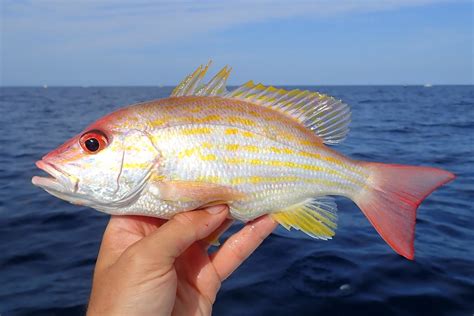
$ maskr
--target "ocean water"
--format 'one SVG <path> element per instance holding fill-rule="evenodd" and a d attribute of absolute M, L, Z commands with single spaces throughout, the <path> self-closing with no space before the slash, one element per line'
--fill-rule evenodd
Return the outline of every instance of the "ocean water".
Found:
<path fill-rule="evenodd" d="M 339 227 L 335 239 L 328 241 L 311 240 L 298 233 L 288 233 L 279 228 L 223 285 L 214 308 L 215 315 L 405 315 L 473 315 L 474 308 L 474 86 L 435 86 L 430 88 L 410 86 L 360 86 L 314 87 L 304 87 L 330 94 L 342 99 L 352 106 L 353 120 L 348 140 L 334 148 L 350 157 L 363 160 L 441 167 L 455 173 L 459 178 L 435 192 L 419 207 L 416 234 L 416 261 L 409 261 L 396 254 L 385 244 L 355 205 L 350 200 L 338 199 Z M 2 88 L 0 88 L 0 315 L 80 315 L 84 313 L 90 291 L 92 274 L 101 237 L 109 216 L 87 208 L 72 205 L 53 197 L 31 184 L 31 176 L 39 174 L 34 162 L 99 117 L 124 105 L 168 96 L 172 88 L 141 87 Z"/>

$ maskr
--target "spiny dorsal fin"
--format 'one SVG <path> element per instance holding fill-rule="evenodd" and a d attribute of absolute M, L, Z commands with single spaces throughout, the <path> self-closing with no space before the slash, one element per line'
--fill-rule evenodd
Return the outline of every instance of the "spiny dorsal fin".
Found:
<path fill-rule="evenodd" d="M 332 197 L 321 197 L 317 198 L 311 199 L 301 204 L 295 205 L 276 213 L 271 214 L 272 218 L 288 230 L 292 227 L 305 233 L 314 238 L 326 240 L 332 238 L 335 234 L 337 215 L 337 207 Z"/>
<path fill-rule="evenodd" d="M 232 98 L 246 101 L 281 111 L 294 118 L 316 133 L 326 144 L 333 144 L 341 142 L 346 136 L 350 128 L 348 128 L 351 118 L 351 114 L 349 106 L 341 101 L 329 96 L 316 92 L 297 90 L 299 89 L 289 91 L 269 86 L 267 87 L 261 84 L 255 84 L 250 81 L 235 90 L 224 95 L 224 97 Z"/>
<path fill-rule="evenodd" d="M 204 85 L 199 85 L 211 64 L 210 60 L 206 66 L 201 65 L 191 74 L 186 77 L 172 92 L 171 97 L 187 96 L 192 95 L 208 96 L 212 96 L 219 95 L 226 92 L 226 82 L 229 75 L 231 71 L 230 67 L 226 66 L 219 71 L 208 83 Z"/>
<path fill-rule="evenodd" d="M 226 86 L 226 82 L 231 72 L 232 68 L 226 66 L 220 70 L 209 82 L 201 87 L 196 91 L 195 95 L 208 96 L 213 96 L 222 94 L 227 93 Z"/>
<path fill-rule="evenodd" d="M 171 95 L 173 97 L 196 95 L 203 96 L 217 96 L 228 98 L 236 99 L 278 110 L 295 119 L 306 127 L 315 132 L 322 140 L 325 144 L 335 144 L 344 140 L 349 130 L 349 125 L 351 118 L 351 114 L 349 106 L 341 101 L 329 96 L 316 92 L 297 90 L 299 89 L 289 91 L 269 86 L 267 87 L 261 84 L 255 84 L 250 81 L 231 92 L 226 92 L 226 82 L 232 68 L 226 66 L 222 69 L 206 84 L 200 85 L 201 81 L 210 66 L 211 61 L 205 66 L 201 65 L 191 74 L 184 79 L 173 91 Z"/>

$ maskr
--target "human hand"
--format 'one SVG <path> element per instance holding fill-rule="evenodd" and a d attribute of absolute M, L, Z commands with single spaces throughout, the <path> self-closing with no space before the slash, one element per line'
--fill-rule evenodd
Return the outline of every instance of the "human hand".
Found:
<path fill-rule="evenodd" d="M 200 210 L 178 214 L 168 221 L 144 216 L 112 216 L 104 234 L 95 269 L 91 296 L 87 315 L 210 315 L 218 291 L 222 282 L 252 253 L 277 225 L 270 217 L 264 216 L 246 224 L 241 230 L 233 235 L 212 255 L 208 254 L 209 243 L 204 240 L 209 236 L 218 236 L 230 226 L 232 221 L 227 219 L 228 211 L 227 206 L 219 205 Z"/>

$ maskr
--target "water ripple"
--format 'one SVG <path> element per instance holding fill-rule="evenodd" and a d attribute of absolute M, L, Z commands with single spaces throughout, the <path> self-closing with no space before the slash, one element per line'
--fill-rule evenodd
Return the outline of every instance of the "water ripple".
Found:
<path fill-rule="evenodd" d="M 437 166 L 456 172 L 458 179 L 432 194 L 419 209 L 416 239 L 416 261 L 411 262 L 397 255 L 385 244 L 355 205 L 346 199 L 338 199 L 339 219 L 337 235 L 330 241 L 312 240 L 297 234 L 279 231 L 268 239 L 223 285 L 215 306 L 215 315 L 310 315 L 327 313 L 333 315 L 471 315 L 474 310 L 474 236 L 473 229 L 474 165 L 474 95 L 470 86 L 436 86 L 430 89 L 419 87 L 378 86 L 374 87 L 305 87 L 343 99 L 352 106 L 353 119 L 348 139 L 341 145 L 334 148 L 353 158 L 362 160 Z M 0 155 L 0 278 L 0 315 L 83 315 L 89 295 L 92 273 L 101 237 L 108 217 L 92 210 L 63 202 L 32 186 L 29 179 L 37 173 L 34 162 L 99 117 L 123 105 L 168 96 L 172 88 L 135 87 L 131 88 L 0 88 L 0 123 L 4 128 L 0 134 L 0 145 L 7 150 Z"/>

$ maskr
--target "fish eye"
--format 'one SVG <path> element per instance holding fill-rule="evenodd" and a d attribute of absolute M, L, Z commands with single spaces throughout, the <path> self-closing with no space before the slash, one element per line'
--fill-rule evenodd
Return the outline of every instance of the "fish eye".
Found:
<path fill-rule="evenodd" d="M 81 136 L 79 141 L 82 148 L 85 152 L 92 154 L 94 154 L 98 152 L 106 147 L 108 143 L 108 140 L 106 136 L 103 132 L 97 130 L 93 130 L 85 133 Z"/>

